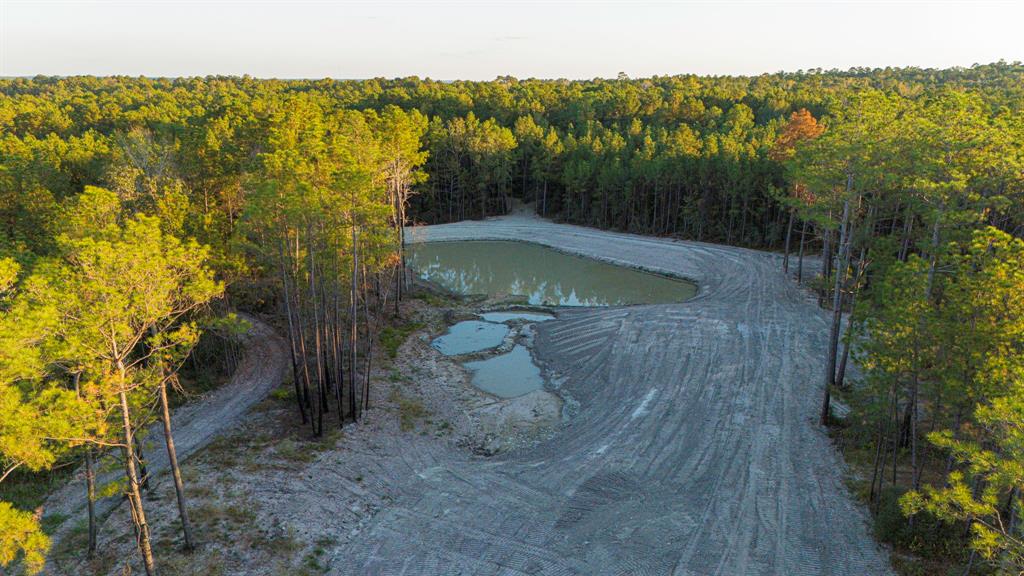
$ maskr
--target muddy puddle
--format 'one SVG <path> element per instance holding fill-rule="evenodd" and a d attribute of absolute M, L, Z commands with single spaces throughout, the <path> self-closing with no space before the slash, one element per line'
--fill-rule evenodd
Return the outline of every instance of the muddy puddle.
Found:
<path fill-rule="evenodd" d="M 613 306 L 680 302 L 693 297 L 697 291 L 696 285 L 690 282 L 567 254 L 536 244 L 505 241 L 458 241 L 414 244 L 408 247 L 408 264 L 421 278 L 462 294 L 485 295 L 492 299 L 512 296 L 525 297 L 531 305 L 540 307 L 555 306 Z M 535 310 L 492 310 L 479 313 L 476 319 L 457 322 L 444 334 L 433 341 L 432 346 L 448 356 L 461 356 L 462 365 L 471 372 L 473 386 L 501 398 L 515 398 L 543 388 L 544 381 L 540 370 L 531 357 L 531 324 L 555 319 L 553 314 Z"/>

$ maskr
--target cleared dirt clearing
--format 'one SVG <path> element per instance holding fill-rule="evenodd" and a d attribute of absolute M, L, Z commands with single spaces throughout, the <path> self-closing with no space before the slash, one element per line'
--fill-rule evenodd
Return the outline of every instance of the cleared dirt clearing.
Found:
<path fill-rule="evenodd" d="M 450 450 L 426 450 L 408 458 L 409 470 L 390 479 L 396 499 L 330 560 L 331 574 L 455 574 L 858 575 L 891 574 L 885 554 L 870 538 L 864 516 L 843 487 L 841 462 L 816 420 L 827 326 L 825 315 L 783 277 L 776 257 L 755 251 L 610 233 L 515 216 L 490 220 L 409 229 L 410 241 L 501 239 L 537 242 L 560 250 L 693 279 L 701 285 L 697 297 L 681 304 L 562 311 L 558 320 L 538 324 L 536 354 L 578 406 L 572 419 L 550 439 L 535 447 L 490 458 L 468 457 Z"/>

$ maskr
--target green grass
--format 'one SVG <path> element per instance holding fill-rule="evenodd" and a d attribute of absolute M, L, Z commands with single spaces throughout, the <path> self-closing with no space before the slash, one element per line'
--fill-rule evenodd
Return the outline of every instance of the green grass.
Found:
<path fill-rule="evenodd" d="M 397 405 L 399 411 L 400 427 L 402 431 L 410 431 L 415 428 L 418 421 L 423 420 L 429 416 L 430 412 L 419 400 L 403 396 L 397 389 L 393 389 L 388 399 Z"/>
<path fill-rule="evenodd" d="M 306 439 L 296 438 L 286 438 L 278 443 L 275 448 L 276 454 L 284 460 L 295 463 L 308 463 L 314 461 L 320 453 L 334 448 L 344 435 L 342 431 L 336 428 L 330 428 L 319 438 Z"/>
<path fill-rule="evenodd" d="M 439 307 L 447 305 L 451 303 L 451 299 L 425 291 L 420 291 L 415 293 L 412 297 L 418 300 L 420 300 L 434 307 Z"/>
<path fill-rule="evenodd" d="M 417 322 L 411 322 L 404 324 L 385 327 L 381 332 L 379 339 L 381 345 L 390 358 L 394 359 L 397 355 L 398 349 L 412 333 L 423 328 L 425 324 Z"/>
<path fill-rule="evenodd" d="M 253 546 L 266 551 L 276 557 L 281 557 L 290 558 L 296 552 L 303 547 L 292 528 L 284 533 L 269 537 L 261 533 L 257 535 L 253 542 Z"/>
<path fill-rule="evenodd" d="M 273 390 L 270 394 L 270 397 L 275 400 L 281 402 L 291 402 L 295 397 L 295 393 L 294 388 L 282 386 Z"/>

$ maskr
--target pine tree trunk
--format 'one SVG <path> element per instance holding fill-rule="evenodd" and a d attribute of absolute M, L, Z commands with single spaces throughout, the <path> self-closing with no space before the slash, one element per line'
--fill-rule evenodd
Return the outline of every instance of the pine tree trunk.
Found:
<path fill-rule="evenodd" d="M 125 381 L 122 367 L 121 377 L 122 389 L 119 393 L 125 440 L 124 449 L 125 469 L 128 482 L 128 496 L 137 537 L 137 543 L 147 576 L 156 576 L 156 569 L 152 550 L 150 533 L 143 506 L 138 474 L 136 470 L 134 449 L 135 443 L 132 430 L 127 395 L 123 388 Z"/>
<path fill-rule="evenodd" d="M 176 453 L 171 427 L 171 422 L 165 381 L 161 381 L 159 388 L 161 411 L 166 446 L 173 478 L 186 549 L 190 551 L 194 549 L 194 542 L 188 512 L 182 477 Z"/>
<path fill-rule="evenodd" d="M 321 346 L 320 314 L 316 282 L 316 264 L 314 259 L 315 245 L 313 240 L 312 225 L 307 228 L 309 274 L 309 295 L 313 318 L 313 341 L 317 383 L 316 388 L 317 398 L 314 429 L 314 435 L 321 436 L 323 429 L 323 422 L 324 406 L 326 402 L 326 396 L 324 388 L 324 377 Z"/>
<path fill-rule="evenodd" d="M 835 379 L 836 355 L 842 316 L 842 281 L 846 265 L 846 255 L 848 251 L 848 227 L 850 203 L 848 196 L 844 202 L 839 241 L 840 259 L 839 269 L 835 272 L 833 298 L 833 320 L 830 334 L 825 382 L 825 390 L 820 419 L 821 424 L 827 426 L 829 422 L 830 391 Z M 847 188 L 848 193 L 852 186 L 852 175 L 848 175 Z"/>
<path fill-rule="evenodd" d="M 867 250 L 862 246 L 859 256 L 857 272 L 851 287 L 849 301 L 849 307 L 851 311 L 851 318 L 847 325 L 843 342 L 843 350 L 836 376 L 836 385 L 840 387 L 844 386 L 846 371 L 851 347 L 852 315 L 856 300 L 857 291 L 865 272 Z"/>
<path fill-rule="evenodd" d="M 919 416 L 918 403 L 919 381 L 919 369 L 915 360 L 911 390 L 909 412 L 910 410 L 910 433 L 912 480 L 912 487 L 915 491 L 920 489 L 921 468 L 922 462 L 918 452 L 918 424 Z M 926 302 L 930 302 L 933 291 L 940 239 L 940 227 L 944 210 L 944 206 L 938 214 L 934 223 L 932 236 L 930 262 L 925 297 Z M 909 521 L 913 524 L 913 516 Z"/>
<path fill-rule="evenodd" d="M 357 292 L 358 272 L 358 235 L 354 223 L 351 229 L 353 257 L 351 285 L 350 332 L 350 395 L 349 402 L 352 415 L 355 420 L 359 420 L 358 405 L 356 398 L 357 388 L 356 375 L 358 336 L 358 296 Z"/>
<path fill-rule="evenodd" d="M 84 446 L 85 456 L 85 474 L 87 497 L 88 531 L 87 557 L 91 559 L 95 556 L 97 533 L 95 506 L 95 468 L 93 458 L 93 450 L 91 446 L 87 444 Z M 80 383 L 81 371 L 77 371 L 73 373 L 73 385 L 77 396 L 81 399 Z"/>
<path fill-rule="evenodd" d="M 405 206 L 408 193 L 406 190 L 407 185 L 403 182 L 401 185 L 399 193 L 399 208 L 398 212 L 399 216 L 398 228 L 399 236 L 399 282 L 397 286 L 395 305 L 395 311 L 397 315 L 399 311 L 398 306 L 406 291 L 408 278 L 405 246 L 406 248 L 405 232 L 404 228 L 406 220 Z"/>
<path fill-rule="evenodd" d="M 790 253 L 791 239 L 792 232 L 794 221 L 794 210 L 790 208 L 784 247 L 783 270 L 784 273 L 788 278 Z"/>
<path fill-rule="evenodd" d="M 364 413 L 369 410 L 370 404 L 370 386 L 373 346 L 373 337 L 371 317 L 370 318 L 369 300 L 366 288 L 366 272 L 364 268 L 363 273 L 363 301 L 366 331 L 365 371 L 363 381 L 363 390 L 362 394 L 363 404 L 362 409 Z"/>
<path fill-rule="evenodd" d="M 910 433 L 911 455 L 912 477 L 912 486 L 915 491 L 920 489 L 921 462 L 919 461 L 917 432 L 918 424 L 918 395 L 919 383 L 917 375 L 915 374 L 912 383 L 910 401 L 911 424 Z M 913 517 L 909 518 L 912 524 Z"/>
<path fill-rule="evenodd" d="M 141 480 L 141 484 L 144 490 L 148 493 L 151 489 L 150 479 L 149 476 L 142 444 L 137 435 L 134 436 L 135 444 L 135 449 L 139 465 L 139 469 Z"/>
<path fill-rule="evenodd" d="M 898 257 L 901 262 L 906 261 L 910 246 L 913 223 L 913 216 L 909 207 L 908 206 L 906 213 L 906 218 L 901 246 Z"/>
<path fill-rule="evenodd" d="M 90 559 L 94 557 L 96 549 L 97 539 L 97 528 L 95 508 L 95 501 L 96 497 L 95 486 L 95 468 L 92 448 L 87 446 L 85 452 L 87 500 L 88 522 L 88 542 L 87 555 Z"/>
<path fill-rule="evenodd" d="M 802 284 L 803 268 L 806 239 L 808 224 L 806 220 L 803 223 L 799 248 L 799 252 L 797 274 L 797 280 L 798 284 Z"/>
<path fill-rule="evenodd" d="M 852 324 L 852 308 L 854 304 L 855 295 L 851 293 L 850 297 L 851 319 L 848 323 L 845 331 L 845 335 L 843 339 L 843 348 L 835 378 L 835 383 L 837 387 L 843 388 L 851 345 L 851 335 L 850 335 Z"/>
<path fill-rule="evenodd" d="M 343 343 L 341 324 L 340 287 L 336 282 L 334 289 L 333 318 L 331 335 L 332 339 L 333 360 L 335 369 L 335 395 L 338 423 L 340 429 L 344 426 L 344 417 L 343 390 L 345 384 Z M 340 260 L 337 249 L 335 255 L 335 269 L 337 278 L 341 271 Z"/>
<path fill-rule="evenodd" d="M 297 347 L 296 329 L 291 302 L 291 297 L 289 289 L 289 283 L 285 261 L 285 239 L 282 235 L 280 250 L 280 272 L 284 295 L 285 309 L 288 327 L 289 349 L 291 356 L 294 391 L 296 395 L 296 400 L 300 413 L 302 424 L 307 424 L 306 408 L 301 388 Z"/>

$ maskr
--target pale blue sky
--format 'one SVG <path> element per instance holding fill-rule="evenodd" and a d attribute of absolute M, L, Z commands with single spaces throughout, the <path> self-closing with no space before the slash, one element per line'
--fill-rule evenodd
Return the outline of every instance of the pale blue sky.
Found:
<path fill-rule="evenodd" d="M 686 73 L 711 74 L 753 74 L 797 69 L 902 66 L 942 67 L 1024 59 L 1024 2 L 662 2 L 658 3 L 568 2 L 420 2 L 148 1 L 126 2 L 0 0 L 0 75 L 70 74 L 173 76 L 221 74 L 292 78 L 359 78 L 415 75 L 440 79 L 488 79 L 507 74 L 523 78 L 577 78 L 612 77 L 621 70 L 634 77 Z"/>

